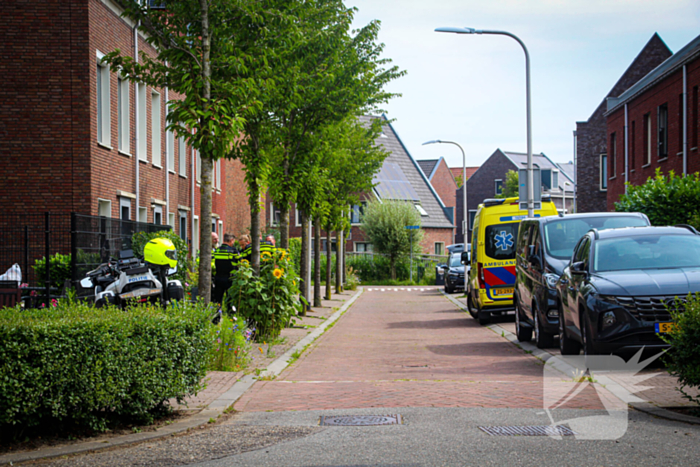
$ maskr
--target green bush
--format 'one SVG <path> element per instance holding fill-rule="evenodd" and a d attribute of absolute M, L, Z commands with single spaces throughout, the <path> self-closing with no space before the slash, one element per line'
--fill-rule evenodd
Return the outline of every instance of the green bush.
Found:
<path fill-rule="evenodd" d="M 675 325 L 671 332 L 661 335 L 662 339 L 671 346 L 670 350 L 663 356 L 668 370 L 672 375 L 678 377 L 680 385 L 679 391 L 690 401 L 700 404 L 700 399 L 697 395 L 700 384 L 700 342 L 700 293 L 694 296 L 688 295 L 686 306 L 679 309 L 670 308 L 670 312 Z M 687 393 L 685 388 L 692 388 L 695 395 Z"/>
<path fill-rule="evenodd" d="M 63 300 L 48 309 L 22 311 L 18 308 L 0 310 L 0 431 L 19 431 L 36 426 L 75 426 L 102 431 L 114 420 L 150 423 L 155 415 L 168 409 L 166 402 L 173 397 L 180 400 L 202 389 L 201 380 L 205 376 L 209 349 L 210 311 L 205 305 L 180 302 L 167 308 L 145 305 L 124 310 L 116 308 L 95 309 L 85 304 Z"/>
<path fill-rule="evenodd" d="M 208 369 L 215 371 L 239 371 L 245 368 L 249 364 L 251 344 L 250 343 L 252 332 L 248 329 L 244 320 L 234 315 L 223 314 L 219 324 L 211 328 L 210 337 L 211 346 L 210 349 L 210 357 Z"/>
<path fill-rule="evenodd" d="M 144 247 L 149 241 L 155 238 L 166 238 L 173 242 L 176 249 L 178 258 L 177 269 L 177 273 L 172 277 L 181 281 L 184 286 L 187 279 L 187 275 L 189 266 L 188 259 L 188 248 L 186 242 L 182 239 L 174 231 L 161 231 L 152 233 L 142 232 L 137 232 L 132 235 L 132 248 L 135 255 L 142 259 L 144 256 Z"/>
<path fill-rule="evenodd" d="M 59 253 L 50 256 L 49 264 L 50 266 L 50 278 L 52 287 L 62 288 L 66 280 L 71 280 L 71 254 L 63 255 Z M 37 278 L 38 286 L 43 286 L 44 284 L 46 272 L 46 258 L 42 257 L 41 259 L 37 259 L 33 268 Z"/>
<path fill-rule="evenodd" d="M 300 275 L 301 255 L 301 238 L 297 237 L 289 238 L 289 249 L 290 261 L 297 275 Z"/>
<path fill-rule="evenodd" d="M 295 273 L 290 261 L 289 255 L 283 250 L 278 250 L 273 253 L 265 252 L 261 253 L 260 273 L 257 277 L 247 261 L 243 260 L 238 268 L 233 271 L 231 276 L 232 284 L 224 299 L 224 310 L 230 310 L 243 317 L 253 328 L 258 340 L 263 339 L 270 340 L 276 338 L 296 314 L 301 311 L 301 303 L 299 299 L 299 277 Z"/>
<path fill-rule="evenodd" d="M 352 255 L 348 256 L 346 262 L 348 267 L 352 267 L 355 273 L 363 284 L 396 284 L 403 283 L 408 284 L 410 280 L 410 257 L 400 258 L 396 264 L 396 279 L 391 280 L 391 271 L 389 258 L 385 256 L 376 254 L 372 255 L 369 254 L 365 255 Z M 425 263 L 421 260 L 414 258 L 413 265 L 413 280 L 415 284 L 433 285 L 435 282 L 435 262 L 431 261 Z"/>
<path fill-rule="evenodd" d="M 650 177 L 643 185 L 635 186 L 631 184 L 627 185 L 627 193 L 622 195 L 619 202 L 615 202 L 615 210 L 619 212 L 640 212 L 647 215 L 652 225 L 659 226 L 682 224 L 690 224 L 699 229 L 700 209 L 700 174 L 696 173 L 683 176 L 678 176 L 671 170 L 667 176 L 662 175 L 660 169 L 657 168 L 654 178 Z"/>

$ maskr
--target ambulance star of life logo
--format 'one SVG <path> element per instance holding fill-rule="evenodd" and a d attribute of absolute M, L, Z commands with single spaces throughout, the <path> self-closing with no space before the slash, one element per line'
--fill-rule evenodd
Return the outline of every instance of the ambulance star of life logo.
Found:
<path fill-rule="evenodd" d="M 554 356 L 548 359 L 544 365 L 543 406 L 552 426 L 568 425 L 578 439 L 595 440 L 613 440 L 621 438 L 627 432 L 629 403 L 645 402 L 633 394 L 653 387 L 640 384 L 660 373 L 640 372 L 665 352 L 661 352 L 645 360 L 641 360 L 643 349 L 627 361 L 616 355 L 570 356 Z M 563 419 L 559 419 L 571 416 L 571 409 L 576 409 L 579 414 L 583 408 L 592 415 Z M 549 436 L 558 439 L 563 439 L 555 429 Z"/>
<path fill-rule="evenodd" d="M 496 242 L 496 248 L 499 248 L 503 250 L 507 250 L 513 246 L 513 235 L 502 230 L 499 234 L 495 236 Z"/>

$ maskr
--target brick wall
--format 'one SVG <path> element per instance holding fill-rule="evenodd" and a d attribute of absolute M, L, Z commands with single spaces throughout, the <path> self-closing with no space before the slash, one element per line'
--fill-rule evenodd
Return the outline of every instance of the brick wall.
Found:
<path fill-rule="evenodd" d="M 435 243 L 443 243 L 443 254 L 447 254 L 445 247 L 453 243 L 453 229 L 424 228 L 423 230 L 424 236 L 421 242 L 422 253 L 425 254 L 431 255 L 435 254 Z"/>
<path fill-rule="evenodd" d="M 577 173 L 577 212 L 594 212 L 607 210 L 607 192 L 601 189 L 601 182 L 600 155 L 607 152 L 607 137 L 605 112 L 607 107 L 604 99 L 586 122 L 577 122 L 576 133 Z M 606 97 L 614 97 L 618 96 L 670 56 L 671 52 L 658 35 L 654 35 L 611 90 Z"/>
<path fill-rule="evenodd" d="M 683 112 L 681 98 L 683 91 L 683 73 L 681 67 L 628 102 L 628 149 L 629 183 L 636 185 L 642 184 L 660 168 L 662 173 L 667 174 L 672 170 L 677 174 L 683 174 Z M 609 171 L 613 166 L 612 134 L 615 133 L 617 159 L 615 163 L 616 169 L 615 175 L 611 171 L 607 196 L 607 210 L 614 210 L 614 204 L 625 191 L 624 151 L 625 113 L 623 105 L 607 116 L 607 137 L 609 160 Z M 697 135 L 700 130 L 698 98 L 694 97 L 700 87 L 700 58 L 696 58 L 686 65 L 688 120 L 687 139 L 688 137 L 687 172 L 692 173 L 700 171 L 700 157 L 698 157 Z M 662 104 L 667 104 L 668 114 L 668 144 L 667 157 L 660 157 L 658 146 L 658 109 Z M 650 147 L 645 144 L 645 115 L 648 115 L 651 132 L 651 143 Z M 649 163 L 647 164 L 646 153 L 650 148 Z"/>
<path fill-rule="evenodd" d="M 451 172 L 444 159 L 441 158 L 430 181 L 433 187 L 440 197 L 446 207 L 456 207 L 456 195 L 457 185 Z"/>

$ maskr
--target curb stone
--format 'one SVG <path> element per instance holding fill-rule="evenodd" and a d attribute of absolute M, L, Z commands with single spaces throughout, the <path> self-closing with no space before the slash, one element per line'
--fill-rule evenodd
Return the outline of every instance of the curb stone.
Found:
<path fill-rule="evenodd" d="M 641 402 L 629 402 L 628 405 L 632 408 L 650 415 L 668 420 L 700 425 L 700 417 L 681 414 L 656 406 L 646 400 Z M 528 342 L 519 342 L 516 336 L 511 332 L 496 324 L 484 326 L 514 344 L 520 347 L 545 363 L 555 355 L 543 350 Z M 599 375 L 595 377 L 609 392 L 622 401 L 626 403 L 625 396 L 628 392 L 616 382 L 605 376 Z M 571 373 L 572 367 L 564 362 L 557 360 L 552 367 L 567 375 Z M 466 305 L 449 295 L 443 292 L 447 299 L 464 311 L 468 311 Z"/>
<path fill-rule="evenodd" d="M 250 374 L 245 376 L 237 381 L 224 393 L 199 412 L 181 421 L 158 428 L 157 431 L 128 434 L 101 441 L 90 441 L 64 446 L 7 454 L 0 456 L 0 465 L 7 465 L 46 458 L 58 457 L 96 451 L 114 447 L 135 444 L 181 433 L 206 424 L 212 419 L 216 420 L 221 415 L 239 399 L 257 380 L 264 377 L 277 376 L 289 365 L 292 355 L 296 352 L 301 351 L 322 334 L 327 328 L 341 317 L 364 291 L 364 287 L 359 287 L 356 293 L 345 302 L 343 306 L 281 356 L 273 362 L 257 376 Z"/>

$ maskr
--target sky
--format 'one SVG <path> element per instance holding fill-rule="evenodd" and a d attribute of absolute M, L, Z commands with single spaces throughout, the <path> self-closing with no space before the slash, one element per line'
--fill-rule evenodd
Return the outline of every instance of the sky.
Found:
<path fill-rule="evenodd" d="M 346 0 L 346 6 L 357 6 L 353 27 L 359 28 L 374 20 L 382 22 L 378 41 L 385 44 L 384 55 L 407 74 L 390 83 L 386 90 L 401 94 L 382 107 L 412 156 L 417 160 L 444 157 L 450 167 L 462 167 L 462 155 L 458 147 L 450 144 L 421 145 L 428 140 L 455 141 L 465 149 L 467 166 L 479 166 L 498 148 L 507 151 L 526 152 L 526 107 L 525 60 L 522 48 L 513 38 L 496 35 L 460 35 L 433 32 L 438 27 L 471 27 L 477 29 L 507 31 L 518 36 L 529 50 L 531 71 L 532 129 L 533 153 L 543 152 L 557 162 L 573 161 L 573 133 L 576 121 L 586 121 L 652 36 L 657 32 L 674 54 L 700 33 L 700 0 Z"/>

